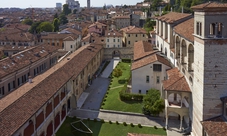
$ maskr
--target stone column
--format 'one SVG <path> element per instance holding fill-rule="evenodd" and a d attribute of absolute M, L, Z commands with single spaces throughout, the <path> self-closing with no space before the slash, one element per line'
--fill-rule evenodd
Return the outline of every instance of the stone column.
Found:
<path fill-rule="evenodd" d="M 182 123 L 183 117 L 184 116 L 180 115 L 180 130 L 182 130 Z"/>
<path fill-rule="evenodd" d="M 165 115 L 166 113 L 166 129 L 168 129 L 168 115 L 167 106 L 166 108 L 165 111 L 166 109 Z"/>

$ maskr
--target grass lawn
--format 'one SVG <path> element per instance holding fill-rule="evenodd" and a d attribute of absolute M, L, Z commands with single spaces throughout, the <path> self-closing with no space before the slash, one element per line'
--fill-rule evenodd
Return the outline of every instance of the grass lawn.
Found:
<path fill-rule="evenodd" d="M 128 63 L 120 62 L 116 68 L 120 68 L 122 71 L 122 76 L 118 77 L 120 78 L 113 77 L 111 82 L 110 87 L 108 91 L 108 95 L 107 93 L 105 99 L 107 100 L 103 102 L 105 104 L 101 106 L 103 107 L 101 108 L 108 110 L 112 110 L 128 112 L 142 113 L 142 102 L 134 101 L 121 101 L 119 95 L 119 93 L 122 89 L 125 84 L 127 84 L 128 79 L 129 81 L 130 75 L 131 63 Z"/>
<path fill-rule="evenodd" d="M 120 92 L 122 88 L 116 88 L 118 89 L 108 90 L 108 93 L 106 98 L 105 105 L 102 106 L 102 108 L 108 110 L 112 110 L 128 112 L 142 113 L 142 102 L 135 101 L 131 101 L 125 102 L 127 101 L 121 101 L 119 96 L 119 92 Z"/>
<path fill-rule="evenodd" d="M 119 78 L 113 77 L 112 80 L 110 87 L 111 88 L 119 86 L 125 85 L 128 80 L 129 80 L 131 72 L 131 63 L 128 63 L 120 62 L 117 66 L 116 68 L 120 68 L 122 71 L 122 76 L 118 77 Z"/>
<path fill-rule="evenodd" d="M 151 134 L 162 135 L 166 135 L 166 131 L 165 131 L 161 128 L 155 129 L 152 127 L 145 127 L 139 128 L 137 125 L 133 126 L 133 127 L 129 125 L 125 126 L 122 124 L 118 124 L 114 123 L 110 124 L 109 122 L 104 123 L 97 121 L 98 122 L 84 120 L 83 122 L 93 131 L 93 136 L 126 136 L 128 132 L 130 133 L 134 133 Z M 56 136 L 72 136 L 73 134 L 74 129 L 71 127 L 70 123 L 76 121 L 76 119 L 74 119 L 67 117 L 66 121 L 63 124 L 56 134 Z M 79 135 L 82 136 L 87 136 L 85 135 Z"/>

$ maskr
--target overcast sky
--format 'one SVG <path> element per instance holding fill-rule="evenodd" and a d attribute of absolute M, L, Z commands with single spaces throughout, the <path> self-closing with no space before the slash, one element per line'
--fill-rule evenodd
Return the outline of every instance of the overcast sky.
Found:
<path fill-rule="evenodd" d="M 55 7 L 56 5 L 56 3 L 60 3 L 65 4 L 65 0 L 0 0 L 0 8 L 18 7 L 20 8 L 37 7 Z M 100 7 L 104 5 L 104 4 L 108 5 L 111 4 L 115 6 L 116 5 L 125 5 L 123 4 L 130 5 L 134 5 L 138 2 L 144 1 L 142 0 L 91 0 L 91 6 L 98 6 Z M 82 7 L 86 6 L 87 0 L 79 0 L 79 2 L 81 6 Z"/>

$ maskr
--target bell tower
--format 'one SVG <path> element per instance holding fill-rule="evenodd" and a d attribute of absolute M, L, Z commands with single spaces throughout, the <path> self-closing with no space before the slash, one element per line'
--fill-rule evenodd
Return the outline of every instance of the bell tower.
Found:
<path fill-rule="evenodd" d="M 194 136 L 198 136 L 202 135 L 203 129 L 201 122 L 202 121 L 221 115 L 222 115 L 222 102 L 220 98 L 227 95 L 227 84 L 226 80 L 227 76 L 227 58 L 227 28 L 226 30 L 227 22 L 224 20 L 227 20 L 227 4 L 214 2 L 209 2 L 199 5 L 193 6 L 192 8 L 194 11 L 194 74 L 193 85 L 192 100 L 193 108 L 192 132 Z"/>
<path fill-rule="evenodd" d="M 87 0 L 87 7 L 89 10 L 90 6 L 90 0 Z"/>

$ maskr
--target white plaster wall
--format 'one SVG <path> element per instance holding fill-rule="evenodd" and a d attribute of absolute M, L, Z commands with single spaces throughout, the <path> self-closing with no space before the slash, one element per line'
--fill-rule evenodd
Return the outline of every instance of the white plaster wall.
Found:
<path fill-rule="evenodd" d="M 166 69 L 170 68 L 169 67 L 165 65 L 162 64 L 162 68 L 162 72 L 154 72 L 153 69 L 153 64 L 161 64 L 160 62 L 156 62 L 152 63 L 143 67 L 136 69 L 132 71 L 132 93 L 138 93 L 140 89 L 142 94 L 146 94 L 146 90 L 150 90 L 148 89 L 154 88 L 158 90 L 162 90 L 161 85 L 162 79 L 163 81 L 165 76 L 166 78 Z M 160 78 L 160 82 L 158 85 L 156 82 L 156 77 L 159 76 Z M 147 74 L 150 78 L 149 83 L 146 82 L 146 78 Z"/>
<path fill-rule="evenodd" d="M 106 37 L 106 48 L 120 48 L 122 47 L 122 37 Z M 107 39 L 109 39 L 109 42 L 107 42 Z M 113 42 L 113 39 L 115 39 L 115 42 Z M 119 43 L 118 41 L 119 38 Z M 115 47 L 114 46 L 115 44 Z M 119 44 L 119 47 L 118 46 Z M 108 47 L 108 46 L 109 46 L 110 47 Z"/>
<path fill-rule="evenodd" d="M 202 127 L 201 122 L 203 119 L 203 107 L 204 101 L 203 103 L 204 88 L 203 84 L 204 80 L 204 45 L 196 41 L 195 40 L 194 47 L 195 47 L 194 50 L 194 78 L 193 82 L 192 99 L 192 106 L 193 110 L 192 121 L 192 127 L 193 135 L 202 135 Z"/>
<path fill-rule="evenodd" d="M 64 50 L 67 51 L 75 51 L 76 49 L 76 41 L 64 41 Z M 72 44 L 72 49 L 71 47 Z"/>

